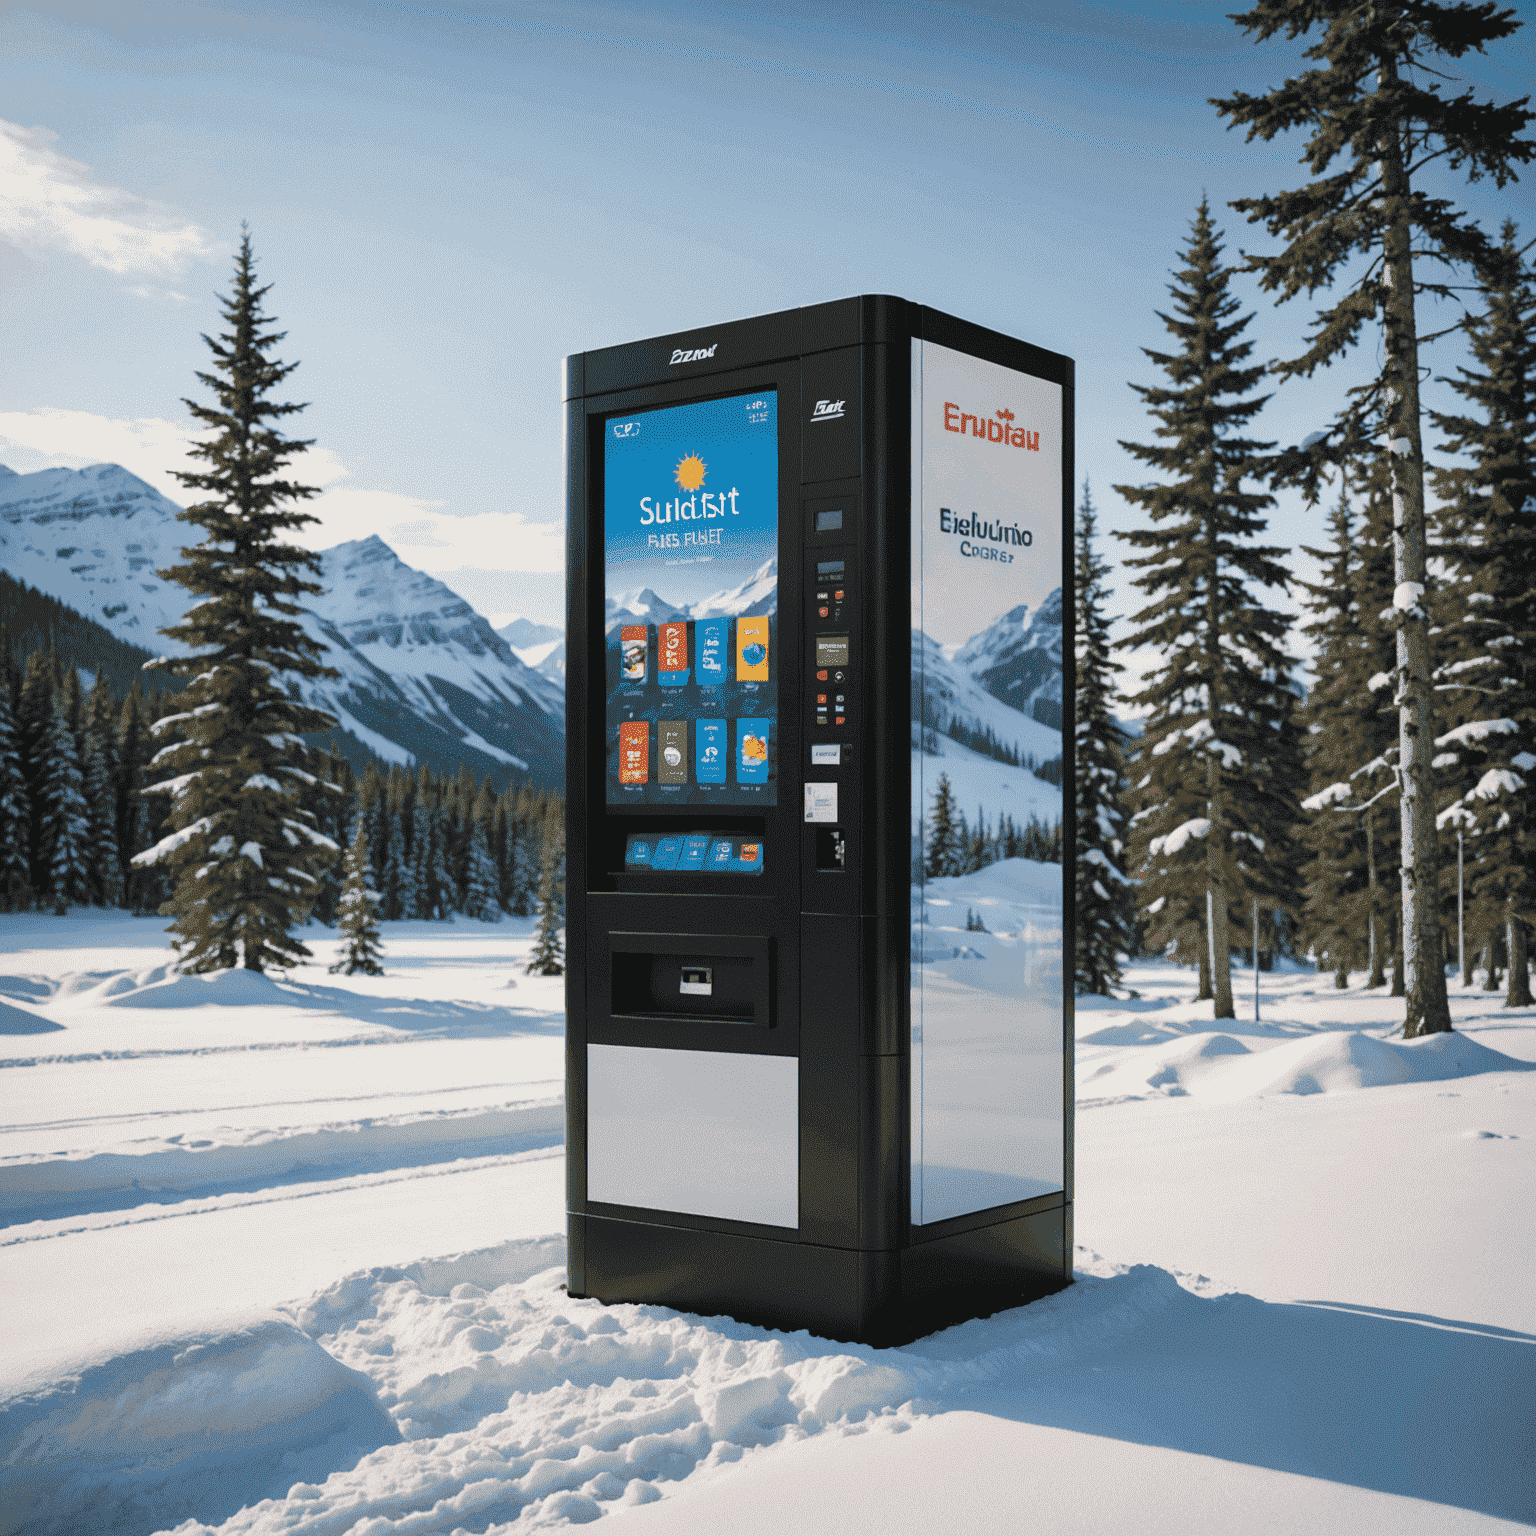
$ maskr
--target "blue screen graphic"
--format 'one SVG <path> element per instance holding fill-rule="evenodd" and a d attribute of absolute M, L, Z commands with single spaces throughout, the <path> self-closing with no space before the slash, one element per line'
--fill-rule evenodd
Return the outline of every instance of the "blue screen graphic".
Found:
<path fill-rule="evenodd" d="M 636 413 L 604 423 L 604 521 L 607 801 L 610 805 L 772 805 L 777 791 L 778 569 L 778 431 L 776 391 L 768 390 Z M 685 846 L 678 867 L 689 867 L 690 852 Z"/>

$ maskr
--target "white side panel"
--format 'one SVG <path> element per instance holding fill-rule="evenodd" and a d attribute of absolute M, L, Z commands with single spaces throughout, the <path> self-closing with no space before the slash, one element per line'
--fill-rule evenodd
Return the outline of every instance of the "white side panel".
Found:
<path fill-rule="evenodd" d="M 953 657 L 969 639 L 1003 620 L 1020 626 L 1051 600 L 1062 579 L 1061 513 L 1062 395 L 1061 387 L 929 342 L 913 340 L 912 664 L 923 714 L 913 721 L 912 1043 L 911 1076 L 912 1221 L 927 1224 L 1063 1189 L 1063 867 L 1012 857 L 963 874 L 965 860 L 948 853 L 959 816 L 995 832 L 1005 815 L 1021 822 L 1001 783 L 991 800 L 939 803 L 951 789 L 946 772 L 946 697 L 926 676 L 929 657 Z M 1008 744 L 1010 715 L 1017 715 L 1016 736 L 1028 740 L 1037 723 L 998 698 L 997 736 Z"/>
<path fill-rule="evenodd" d="M 587 1162 L 589 1200 L 793 1228 L 798 1227 L 798 1058 L 789 1057 L 589 1044 Z"/>

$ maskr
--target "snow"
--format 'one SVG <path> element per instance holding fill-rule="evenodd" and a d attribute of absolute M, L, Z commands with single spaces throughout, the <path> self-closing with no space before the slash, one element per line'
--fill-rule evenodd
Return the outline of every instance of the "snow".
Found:
<path fill-rule="evenodd" d="M 1463 745 L 1484 741 L 1488 738 L 1497 735 L 1518 733 L 1519 727 L 1515 721 L 1504 718 L 1468 722 L 1442 735 L 1435 738 L 1435 746 L 1442 747 L 1453 742 Z"/>
<path fill-rule="evenodd" d="M 608 1307 L 564 1295 L 562 980 L 526 976 L 533 923 L 382 923 L 386 976 L 327 977 L 335 932 L 306 930 L 315 961 L 283 975 L 174 976 L 160 920 L 82 913 L 0 917 L 0 1080 L 10 1092 L 0 1131 L 0 1285 L 13 1326 L 0 1372 L 0 1439 L 9 1532 L 337 1533 L 497 1536 L 615 1516 L 639 1536 L 958 1530 L 1440 1532 L 1516 1530 L 1536 1519 L 1531 1401 L 1536 1388 L 1536 1231 L 1510 1215 L 1528 1204 L 1536 1155 L 1536 1012 L 1450 982 L 1456 1034 L 1401 1041 L 1402 1002 L 1289 965 L 1262 976 L 1263 1017 L 1213 1021 L 1189 971 L 1151 962 L 1127 970 L 1134 997 L 1077 999 L 1076 1281 L 1066 1292 L 893 1349 L 870 1349 L 640 1305 Z M 1051 870 L 1013 860 L 965 878 L 966 896 L 1029 905 Z"/>
<path fill-rule="evenodd" d="M 914 786 L 920 784 L 925 815 L 930 813 L 940 774 L 947 776 L 957 809 L 973 823 L 979 807 L 984 813 L 990 830 L 996 832 L 1000 813 L 1007 813 L 1021 829 L 1032 815 L 1049 826 L 1062 820 L 1061 789 L 1037 777 L 1030 769 L 1013 767 L 964 746 L 947 736 L 937 737 L 937 754 L 925 754 L 913 748 L 911 769 Z"/>
<path fill-rule="evenodd" d="M 1516 794 L 1525 786 L 1525 780 L 1512 771 L 1504 769 L 1494 769 L 1485 773 L 1470 793 L 1474 797 L 1480 799 L 1493 799 L 1502 793 Z"/>
<path fill-rule="evenodd" d="M 1368 690 L 1374 692 L 1391 685 L 1394 680 L 1394 673 L 1385 671 L 1380 671 L 1372 675 L 1367 684 Z"/>
<path fill-rule="evenodd" d="M 1165 836 L 1154 838 L 1149 844 L 1149 856 L 1154 857 L 1175 855 L 1192 839 L 1205 838 L 1211 830 L 1210 818 L 1190 818 Z"/>

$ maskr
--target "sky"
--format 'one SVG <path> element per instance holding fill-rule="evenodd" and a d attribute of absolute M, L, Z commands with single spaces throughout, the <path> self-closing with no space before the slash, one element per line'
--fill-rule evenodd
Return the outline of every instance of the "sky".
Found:
<path fill-rule="evenodd" d="M 560 622 L 564 504 L 559 365 L 568 353 L 862 292 L 897 293 L 1074 357 L 1077 370 L 1077 479 L 1089 478 L 1111 560 L 1136 516 L 1112 487 L 1149 478 L 1119 442 L 1149 440 L 1152 424 L 1128 383 L 1161 381 L 1141 350 L 1167 342 L 1157 314 L 1202 194 L 1225 230 L 1229 257 L 1274 246 L 1226 201 L 1299 183 L 1298 138 L 1247 145 L 1206 102 L 1211 95 L 1268 89 L 1298 69 L 1303 42 L 1252 44 L 1217 3 L 979 4 L 428 4 L 139 1 L 133 5 L 11 2 L 0 26 L 0 461 L 19 471 L 115 460 L 185 503 L 170 471 L 185 463 L 188 412 L 244 219 L 294 373 L 290 397 L 310 403 L 291 431 L 315 440 L 301 467 L 319 487 L 315 548 L 378 532 L 408 562 L 441 578 L 493 620 Z M 1262 437 L 1294 442 L 1325 423 L 1376 356 L 1369 341 L 1351 362 L 1277 391 L 1256 424 Z M 1536 26 L 1454 69 L 1490 98 L 1515 99 L 1536 79 Z M 1240 277 L 1257 360 L 1295 354 L 1313 311 L 1304 299 L 1281 308 Z M 1509 215 L 1536 234 L 1536 171 L 1508 189 L 1443 183 L 1488 228 Z M 1274 512 L 1267 542 L 1319 545 L 1325 514 L 1290 496 Z M 1117 569 L 1112 609 L 1125 616 L 1140 600 Z M 1460 362 L 1454 338 L 1429 361 L 1435 375 Z"/>

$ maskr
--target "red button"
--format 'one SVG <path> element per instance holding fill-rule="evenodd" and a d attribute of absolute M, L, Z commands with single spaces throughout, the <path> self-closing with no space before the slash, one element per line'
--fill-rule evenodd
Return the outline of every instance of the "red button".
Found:
<path fill-rule="evenodd" d="M 839 588 L 834 595 L 836 600 L 841 601 L 844 596 L 844 591 Z"/>
<path fill-rule="evenodd" d="M 828 677 L 828 671 L 824 669 L 818 671 L 816 675 L 819 681 L 826 681 Z"/>
<path fill-rule="evenodd" d="M 826 618 L 829 611 L 827 606 L 821 606 L 818 611 L 819 617 Z"/>
<path fill-rule="evenodd" d="M 821 705 L 825 705 L 827 701 L 827 696 L 825 693 L 817 694 L 817 702 Z"/>
<path fill-rule="evenodd" d="M 840 725 L 845 724 L 845 717 L 841 715 L 835 716 L 835 724 Z"/>

